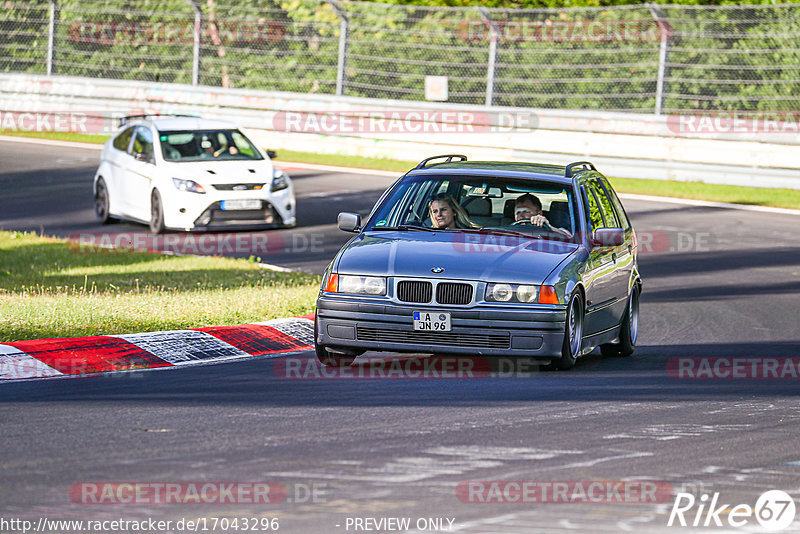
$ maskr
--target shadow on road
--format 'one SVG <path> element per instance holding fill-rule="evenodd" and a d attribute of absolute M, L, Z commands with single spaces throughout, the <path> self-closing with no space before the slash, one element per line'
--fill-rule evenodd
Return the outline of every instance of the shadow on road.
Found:
<path fill-rule="evenodd" d="M 375 373 L 375 366 L 382 366 L 385 373 L 392 363 L 377 364 L 377 359 L 348 376 L 321 376 L 314 354 L 307 352 L 276 358 L 246 360 L 224 364 L 102 375 L 81 378 L 9 383 L 0 386 L 0 402 L 76 402 L 105 403 L 119 401 L 153 407 L 174 404 L 249 406 L 254 408 L 276 406 L 377 406 L 392 405 L 429 407 L 484 406 L 488 403 L 503 403 L 541 400 L 570 402 L 623 401 L 627 402 L 720 400 L 750 398 L 794 397 L 799 395 L 798 379 L 682 379 L 671 376 L 667 369 L 675 358 L 729 357 L 752 358 L 796 356 L 800 354 L 799 340 L 790 342 L 730 343 L 639 347 L 632 358 L 607 358 L 594 354 L 582 359 L 573 370 L 565 372 L 545 372 L 527 365 L 523 368 L 494 368 L 492 373 L 476 373 L 473 377 L 448 378 L 419 376 L 412 378 L 382 377 Z M 413 356 L 392 357 L 402 370 Z M 298 371 L 287 375 L 287 365 Z"/>
<path fill-rule="evenodd" d="M 724 251 L 714 251 L 692 252 L 669 254 L 640 254 L 639 258 L 641 275 L 646 280 L 650 277 L 678 277 L 690 274 L 703 274 L 712 272 L 731 271 L 763 267 L 787 267 L 800 265 L 800 249 L 796 247 L 766 248 Z"/>

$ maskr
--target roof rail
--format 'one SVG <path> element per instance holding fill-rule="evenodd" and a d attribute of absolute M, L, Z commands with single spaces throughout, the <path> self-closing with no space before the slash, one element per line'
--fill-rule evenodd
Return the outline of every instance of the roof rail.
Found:
<path fill-rule="evenodd" d="M 200 118 L 196 115 L 182 114 L 162 114 L 157 113 L 153 114 L 144 114 L 128 115 L 120 118 L 120 126 L 124 126 L 128 122 L 132 120 L 139 119 L 147 119 L 159 117 L 181 117 Z"/>
<path fill-rule="evenodd" d="M 427 158 L 420 162 L 414 169 L 419 169 L 426 168 L 428 163 L 432 160 L 443 158 L 448 158 L 444 163 L 448 163 L 452 162 L 454 158 L 458 158 L 458 161 L 467 161 L 467 157 L 464 155 L 452 154 L 447 155 L 441 155 Z"/>
<path fill-rule="evenodd" d="M 565 171 L 565 177 L 571 178 L 575 173 L 574 167 L 584 167 L 576 171 L 579 172 L 586 170 L 596 170 L 595 166 L 591 162 L 583 161 L 578 162 L 574 162 L 567 165 Z"/>

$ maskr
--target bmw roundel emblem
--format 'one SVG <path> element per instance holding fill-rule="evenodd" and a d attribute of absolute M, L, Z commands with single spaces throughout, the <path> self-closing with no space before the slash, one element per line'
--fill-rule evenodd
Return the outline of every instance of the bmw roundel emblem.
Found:
<path fill-rule="evenodd" d="M 431 269 L 431 272 L 438 274 L 444 272 L 444 268 L 440 267 L 435 267 Z"/>
<path fill-rule="evenodd" d="M 439 320 L 444 321 L 446 318 L 447 317 L 443 314 L 440 314 L 439 316 Z"/>

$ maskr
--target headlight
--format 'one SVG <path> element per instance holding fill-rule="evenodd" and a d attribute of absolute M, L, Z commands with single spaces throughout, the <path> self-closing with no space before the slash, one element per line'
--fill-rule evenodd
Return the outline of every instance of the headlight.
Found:
<path fill-rule="evenodd" d="M 338 275 L 338 293 L 362 294 L 382 296 L 386 294 L 386 278 L 382 277 L 343 275 Z"/>
<path fill-rule="evenodd" d="M 275 167 L 273 173 L 273 178 L 271 186 L 271 191 L 274 192 L 282 190 L 288 188 L 289 184 L 289 178 L 287 174 L 283 171 Z"/>
<path fill-rule="evenodd" d="M 536 302 L 538 294 L 538 287 L 530 285 L 521 285 L 517 287 L 516 292 L 517 299 L 521 302 L 526 303 L 531 303 Z"/>
<path fill-rule="evenodd" d="M 536 303 L 539 292 L 539 287 L 534 285 L 520 285 L 501 283 L 491 283 L 487 285 L 485 296 L 485 300 L 489 302 L 508 302 L 531 303 Z"/>
<path fill-rule="evenodd" d="M 172 178 L 173 183 L 176 188 L 182 191 L 186 191 L 195 193 L 204 194 L 206 192 L 203 186 L 194 181 L 176 178 Z"/>
<path fill-rule="evenodd" d="M 514 294 L 512 286 L 508 284 L 490 284 L 487 288 L 487 300 L 490 300 L 500 302 L 505 302 L 510 301 Z"/>

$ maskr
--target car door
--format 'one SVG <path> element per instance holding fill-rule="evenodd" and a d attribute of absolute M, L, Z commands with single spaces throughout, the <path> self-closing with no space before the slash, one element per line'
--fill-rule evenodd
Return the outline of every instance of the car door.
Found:
<path fill-rule="evenodd" d="M 110 175 L 104 176 L 109 192 L 110 199 L 115 213 L 127 216 L 129 211 L 128 201 L 125 189 L 125 184 L 126 180 L 125 175 L 132 159 L 130 155 L 129 150 L 133 137 L 135 126 L 130 126 L 118 134 L 114 139 L 112 143 L 112 149 L 107 151 L 106 158 L 110 166 Z"/>
<path fill-rule="evenodd" d="M 153 137 L 150 128 L 143 126 L 136 126 L 130 151 L 131 153 L 129 163 L 126 169 L 124 191 L 128 201 L 129 216 L 141 220 L 147 221 L 150 217 L 150 200 L 152 188 L 152 180 L 156 171 L 153 144 Z"/>
<path fill-rule="evenodd" d="M 630 233 L 626 232 L 625 238 L 620 245 L 610 245 L 611 257 L 614 268 L 608 281 L 610 294 L 614 301 L 608 309 L 612 326 L 618 325 L 621 321 L 626 309 L 629 283 L 633 264 L 633 258 L 631 247 Z M 605 183 L 599 179 L 589 183 L 598 201 L 598 205 L 607 228 L 621 228 L 630 230 L 630 226 L 626 219 L 624 224 L 616 209 Z"/>
<path fill-rule="evenodd" d="M 606 330 L 615 326 L 612 307 L 615 303 L 615 269 L 614 248 L 609 246 L 591 245 L 588 256 L 585 278 L 586 298 L 586 309 L 585 322 L 586 336 Z M 580 187 L 586 211 L 590 243 L 596 229 L 608 227 L 602 211 L 592 181 L 587 181 Z"/>

